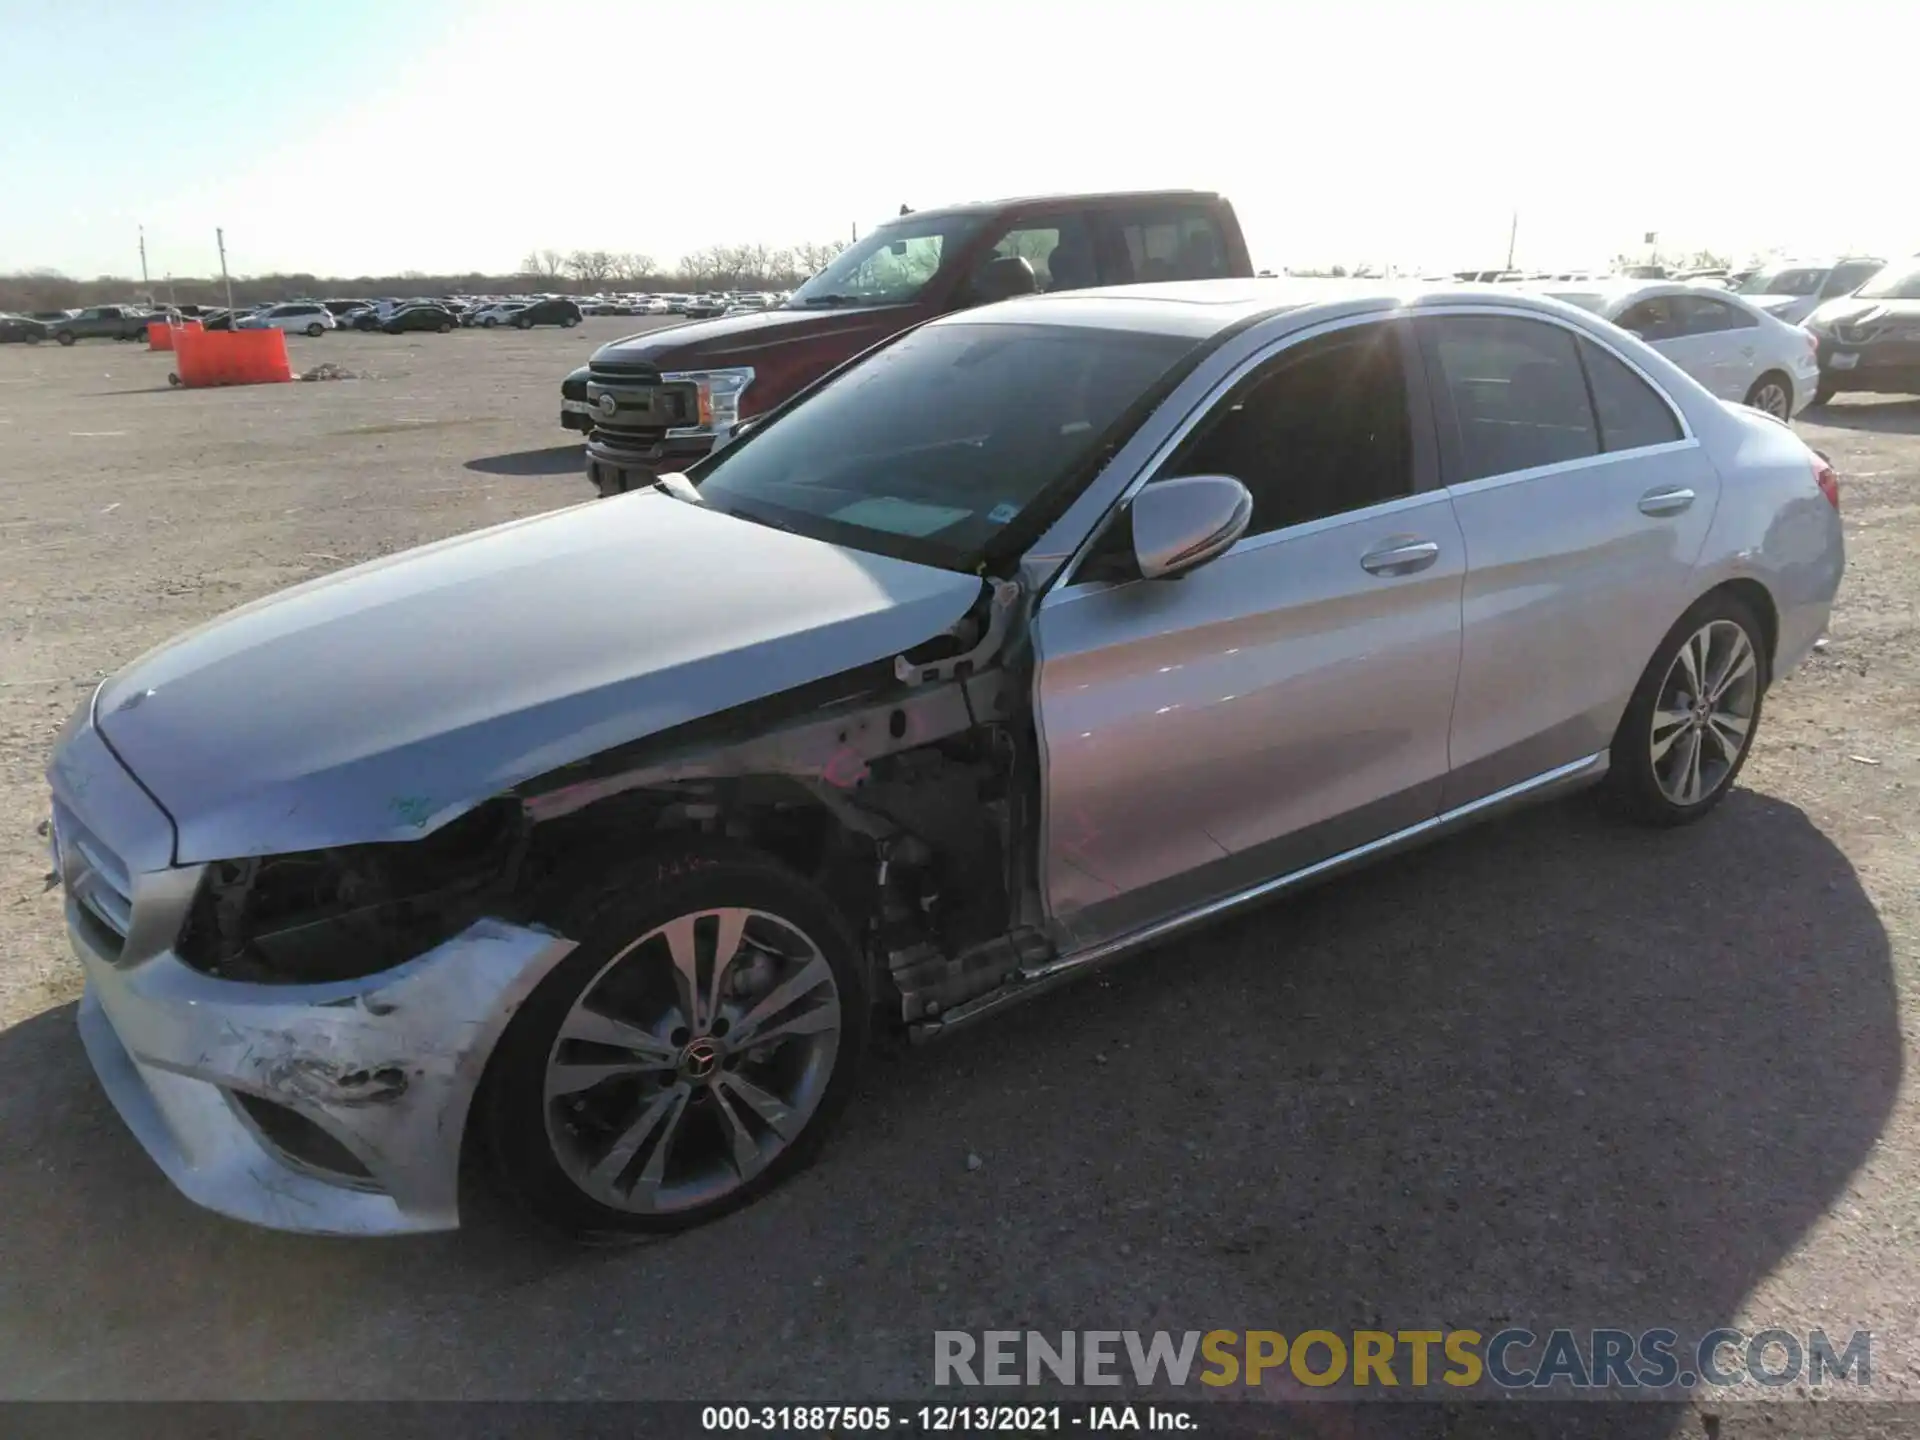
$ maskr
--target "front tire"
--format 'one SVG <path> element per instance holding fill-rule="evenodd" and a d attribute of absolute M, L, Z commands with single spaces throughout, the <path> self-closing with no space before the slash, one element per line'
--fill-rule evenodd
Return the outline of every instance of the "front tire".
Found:
<path fill-rule="evenodd" d="M 1751 749 L 1771 675 L 1764 630 L 1749 604 L 1730 592 L 1719 591 L 1702 598 L 1669 631 L 1644 671 L 1620 723 L 1611 747 L 1608 786 L 1630 815 L 1645 824 L 1668 827 L 1692 823 L 1717 806 L 1733 786 Z"/>
<path fill-rule="evenodd" d="M 481 322 L 483 328 L 494 328 L 498 322 L 497 317 L 491 316 L 487 316 Z"/>
<path fill-rule="evenodd" d="M 306 335 L 312 338 L 320 338 L 324 333 L 325 327 L 317 322 L 308 325 L 305 330 Z"/>
<path fill-rule="evenodd" d="M 706 1222 L 754 1200 L 811 1161 L 850 1095 L 871 1022 L 861 951 L 827 897 L 785 867 L 752 851 L 702 845 L 614 868 L 556 907 L 555 926 L 579 943 L 514 1016 L 493 1057 L 474 1113 L 479 1135 L 501 1185 L 543 1221 L 582 1238 L 678 1230 Z"/>
<path fill-rule="evenodd" d="M 523 318 L 515 318 L 513 322 L 514 327 L 523 331 L 531 328 L 531 323 Z"/>
<path fill-rule="evenodd" d="M 1757 378 L 1747 393 L 1744 403 L 1784 421 L 1791 419 L 1793 394 L 1791 381 L 1778 371 L 1767 371 Z"/>
<path fill-rule="evenodd" d="M 60 345 L 68 347 L 72 346 L 76 340 L 75 334 L 69 330 L 63 330 L 56 333 L 56 339 Z"/>

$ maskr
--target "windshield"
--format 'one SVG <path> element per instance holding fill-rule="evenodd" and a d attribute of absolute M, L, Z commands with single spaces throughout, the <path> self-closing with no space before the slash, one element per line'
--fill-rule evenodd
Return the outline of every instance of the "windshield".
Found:
<path fill-rule="evenodd" d="M 1881 270 L 1856 292 L 1856 298 L 1873 299 L 1920 300 L 1920 261 L 1904 265 L 1889 265 Z"/>
<path fill-rule="evenodd" d="M 1803 297 L 1817 295 L 1828 271 L 1816 268 L 1775 266 L 1757 271 L 1739 286 L 1736 293 Z"/>
<path fill-rule="evenodd" d="M 879 227 L 840 253 L 825 268 L 794 291 L 787 303 L 791 306 L 906 303 L 914 299 L 940 269 L 983 223 L 981 215 L 909 216 Z"/>
<path fill-rule="evenodd" d="M 694 473 L 701 499 L 713 508 L 836 543 L 951 569 L 971 569 L 989 544 L 1094 456 L 1118 421 L 1196 346 L 1191 338 L 1077 326 L 942 324 L 914 331 L 824 386 L 761 430 L 722 450 Z"/>

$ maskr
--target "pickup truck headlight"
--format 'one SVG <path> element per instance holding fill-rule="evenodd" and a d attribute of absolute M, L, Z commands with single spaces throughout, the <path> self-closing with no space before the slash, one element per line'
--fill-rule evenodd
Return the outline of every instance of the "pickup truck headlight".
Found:
<path fill-rule="evenodd" d="M 698 394 L 698 425 L 672 428 L 667 431 L 668 438 L 699 436 L 727 436 L 739 424 L 741 398 L 754 379 L 755 371 L 751 366 L 667 373 L 660 378 L 666 383 L 694 384 Z"/>

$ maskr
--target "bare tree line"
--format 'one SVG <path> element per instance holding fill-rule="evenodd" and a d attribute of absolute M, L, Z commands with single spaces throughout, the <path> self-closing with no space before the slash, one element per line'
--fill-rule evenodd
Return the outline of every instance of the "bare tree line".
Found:
<path fill-rule="evenodd" d="M 234 277 L 231 290 L 236 303 L 265 303 L 298 298 L 358 297 L 511 293 L 523 291 L 590 293 L 610 287 L 645 292 L 696 292 L 714 289 L 786 289 L 819 271 L 845 246 L 829 240 L 776 248 L 761 244 L 716 245 L 681 257 L 673 267 L 664 267 L 644 253 L 595 250 L 530 252 L 513 274 L 403 272 L 397 275 L 323 276 L 305 272 Z M 224 305 L 226 291 L 218 277 L 170 277 L 144 285 L 136 278 L 107 275 L 84 281 L 50 268 L 0 275 L 0 312 L 50 310 L 151 298 L 161 303 Z"/>

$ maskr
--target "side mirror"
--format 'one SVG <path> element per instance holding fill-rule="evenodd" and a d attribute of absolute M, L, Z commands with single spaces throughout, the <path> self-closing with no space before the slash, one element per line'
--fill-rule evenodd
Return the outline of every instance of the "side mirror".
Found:
<path fill-rule="evenodd" d="M 1172 578 L 1188 572 L 1228 551 L 1245 532 L 1253 516 L 1253 498 L 1245 485 L 1229 475 L 1199 475 L 1162 480 L 1144 487 L 1128 506 L 1135 559 L 1141 576 L 1148 579 Z"/>
<path fill-rule="evenodd" d="M 992 259 L 975 271 L 969 289 L 972 302 L 983 304 L 1038 293 L 1039 288 L 1037 276 L 1030 261 L 1021 256 L 1000 256 Z"/>

